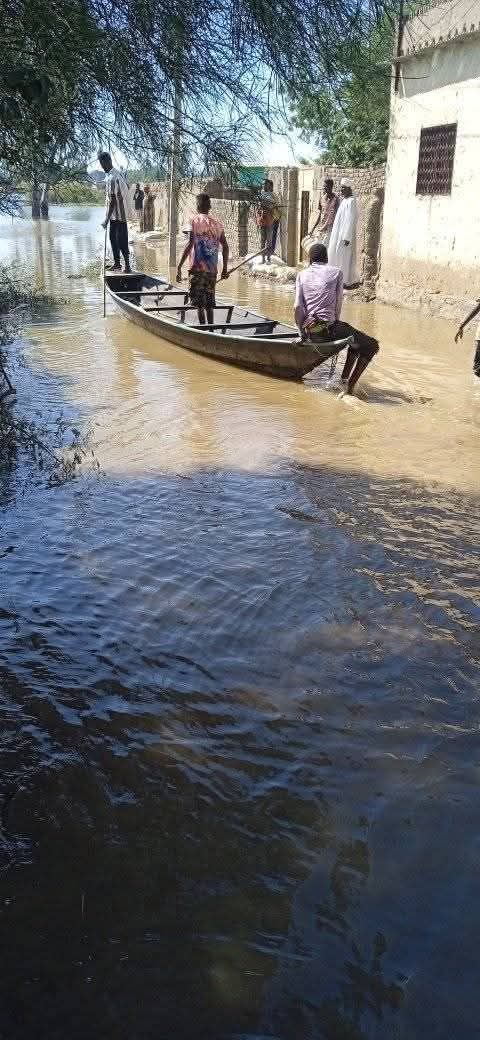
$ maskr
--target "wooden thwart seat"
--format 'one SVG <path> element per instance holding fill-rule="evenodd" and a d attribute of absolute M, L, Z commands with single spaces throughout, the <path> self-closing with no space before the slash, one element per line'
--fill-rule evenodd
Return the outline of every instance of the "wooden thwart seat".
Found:
<path fill-rule="evenodd" d="M 149 311 L 163 311 L 167 312 L 170 311 L 174 312 L 197 311 L 197 307 L 190 304 L 183 305 L 176 303 L 178 304 L 162 305 L 148 308 Z M 229 305 L 220 305 L 215 308 L 215 310 L 229 310 Z"/>
<path fill-rule="evenodd" d="M 122 297 L 139 296 L 143 297 L 148 296 L 157 297 L 162 296 L 183 296 L 188 297 L 189 293 L 187 289 L 183 290 L 157 289 L 150 289 L 152 288 L 144 290 L 140 289 L 136 291 L 131 290 L 127 291 L 119 290 L 119 295 Z"/>
<path fill-rule="evenodd" d="M 250 329 L 267 328 L 272 330 L 277 322 L 271 321 L 257 322 L 244 322 L 234 323 L 230 322 L 198 325 L 193 327 L 203 330 L 201 331 L 212 331 L 226 329 L 238 330 L 245 329 Z"/>

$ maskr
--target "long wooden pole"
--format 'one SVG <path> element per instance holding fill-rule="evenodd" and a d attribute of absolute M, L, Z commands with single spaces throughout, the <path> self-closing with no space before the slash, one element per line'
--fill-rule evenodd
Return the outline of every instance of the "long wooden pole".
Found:
<path fill-rule="evenodd" d="M 238 270 L 242 266 L 247 263 L 259 256 L 263 255 L 267 251 L 266 247 L 254 254 L 250 255 L 245 258 L 238 264 L 234 267 L 230 269 L 228 273 L 229 275 Z M 223 279 L 219 279 L 220 282 Z"/>
<path fill-rule="evenodd" d="M 400 78 L 400 60 L 403 43 L 404 27 L 405 22 L 404 13 L 404 0 L 400 0 L 399 6 L 398 23 L 398 28 L 396 46 L 395 75 L 394 73 L 394 90 L 396 94 L 399 88 Z"/>
<path fill-rule="evenodd" d="M 106 318 L 106 288 L 105 275 L 106 259 L 107 237 L 107 226 L 105 229 L 104 241 L 103 264 L 102 270 L 103 290 L 103 317 Z"/>
<path fill-rule="evenodd" d="M 181 127 L 181 103 L 182 93 L 180 80 L 177 76 L 174 87 L 174 121 L 172 147 L 170 166 L 169 201 L 169 214 L 168 225 L 169 229 L 168 248 L 169 267 L 174 270 L 177 265 L 178 206 L 179 199 L 180 181 Z"/>

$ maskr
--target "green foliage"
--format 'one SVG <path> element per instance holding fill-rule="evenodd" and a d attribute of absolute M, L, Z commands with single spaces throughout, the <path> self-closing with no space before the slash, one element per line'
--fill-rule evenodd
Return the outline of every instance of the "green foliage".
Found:
<path fill-rule="evenodd" d="M 19 262 L 8 264 L 0 263 L 0 318 L 11 315 L 15 312 L 24 311 L 37 312 L 50 308 L 55 305 L 55 301 L 52 297 L 45 294 L 32 285 L 28 272 Z"/>
<path fill-rule="evenodd" d="M 82 181 L 68 180 L 61 180 L 55 183 L 50 194 L 50 201 L 55 204 L 76 205 L 100 205 L 104 204 L 105 195 L 104 189 L 96 187 L 94 184 Z M 21 181 L 18 186 L 18 190 L 24 195 L 28 202 L 32 202 L 32 184 L 27 182 Z"/>
<path fill-rule="evenodd" d="M 54 187 L 51 194 L 51 201 L 57 204 L 75 204 L 98 205 L 104 204 L 105 194 L 104 190 L 98 188 L 91 184 L 77 181 L 64 181 L 60 180 Z"/>
<path fill-rule="evenodd" d="M 320 162 L 353 167 L 382 164 L 386 158 L 388 135 L 391 76 L 391 57 L 393 52 L 394 26 L 390 19 L 384 18 L 375 27 L 368 38 L 353 47 L 347 42 L 338 48 L 336 72 L 331 82 L 326 77 L 316 91 L 295 88 L 291 93 L 294 125 L 301 130 L 303 139 L 316 142 L 321 150 Z"/>
<path fill-rule="evenodd" d="M 81 168 L 98 144 L 109 147 L 116 145 L 128 156 L 144 155 L 149 167 L 167 167 L 175 117 L 175 86 L 181 99 L 181 127 L 186 159 L 190 167 L 210 174 L 248 154 L 260 127 L 277 127 L 279 89 L 294 91 L 301 83 L 306 94 L 318 83 L 318 66 L 336 71 L 339 40 L 361 40 L 365 31 L 363 9 L 356 0 L 225 0 L 201 6 L 185 4 L 184 0 L 109 0 L 49 0 L 47 7 L 41 0 L 6 0 L 0 7 L 0 38 L 2 42 L 2 65 L 0 71 L 0 166 L 37 183 L 54 183 Z"/>
<path fill-rule="evenodd" d="M 127 169 L 126 174 L 129 185 L 135 185 L 137 182 L 141 184 L 150 183 L 155 183 L 164 180 L 167 175 L 167 167 L 159 165 L 155 166 L 147 166 L 139 168 Z"/>

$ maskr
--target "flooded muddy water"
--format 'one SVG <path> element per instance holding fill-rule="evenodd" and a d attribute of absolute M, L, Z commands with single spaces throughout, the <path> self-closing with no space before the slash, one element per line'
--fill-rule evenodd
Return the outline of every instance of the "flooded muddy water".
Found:
<path fill-rule="evenodd" d="M 324 391 L 321 370 L 299 385 L 257 376 L 182 352 L 130 324 L 110 306 L 104 322 L 100 284 L 67 278 L 102 247 L 99 210 L 55 209 L 49 225 L 0 224 L 0 261 L 20 258 L 46 287 L 68 300 L 56 314 L 25 330 L 28 370 L 16 372 L 20 406 L 65 411 L 92 433 L 102 475 L 82 477 L 60 488 L 9 489 L 1 507 L 0 908 L 3 953 L 0 986 L 1 1040 L 101 1038 L 111 1040 L 470 1040 L 478 1034 L 479 834 L 479 437 L 480 405 L 470 372 L 471 336 L 455 348 L 452 325 L 379 306 L 347 303 L 345 314 L 379 337 L 382 352 L 363 380 L 367 399 L 345 404 Z M 237 274 L 227 293 L 291 321 L 292 294 L 254 284 Z M 162 269 L 162 254 L 139 246 L 138 261 L 149 270 Z"/>

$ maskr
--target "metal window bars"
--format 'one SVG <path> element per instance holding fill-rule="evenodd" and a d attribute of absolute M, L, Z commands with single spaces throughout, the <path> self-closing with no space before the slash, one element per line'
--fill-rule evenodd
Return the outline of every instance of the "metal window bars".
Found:
<path fill-rule="evenodd" d="M 416 195 L 447 195 L 451 193 L 457 131 L 457 123 L 425 128 L 421 129 L 416 188 Z"/>

